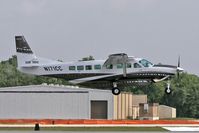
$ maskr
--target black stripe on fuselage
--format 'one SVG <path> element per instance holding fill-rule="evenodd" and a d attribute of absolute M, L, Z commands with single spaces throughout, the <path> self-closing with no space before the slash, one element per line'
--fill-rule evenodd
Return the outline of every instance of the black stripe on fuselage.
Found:
<path fill-rule="evenodd" d="M 143 72 L 131 73 L 127 74 L 127 77 L 135 79 L 135 78 L 140 79 L 157 79 L 155 78 L 159 79 L 165 77 L 169 75 L 170 76 L 175 75 L 172 73 L 158 72 L 154 72 L 147 71 Z"/>
<path fill-rule="evenodd" d="M 153 66 L 154 67 L 163 67 L 172 68 L 176 69 L 177 67 L 178 66 L 168 65 L 158 64 Z"/>
<path fill-rule="evenodd" d="M 129 73 L 128 72 L 127 77 L 123 77 L 123 74 L 119 75 L 114 75 L 109 77 L 98 79 L 100 81 L 104 81 L 109 80 L 107 81 L 112 81 L 116 79 L 160 79 L 165 77 L 169 75 L 171 76 L 175 74 L 171 73 L 157 72 L 149 72 L 145 71 L 147 72 L 143 72 Z M 67 80 L 73 80 L 77 79 L 93 77 L 96 76 L 110 75 L 112 74 L 102 73 L 74 73 L 72 74 L 57 74 L 43 75 L 41 76 L 46 76 L 50 77 L 61 78 Z"/>
<path fill-rule="evenodd" d="M 73 73 L 71 74 L 57 74 L 43 75 L 41 76 L 46 76 L 50 77 L 61 78 L 67 80 L 72 80 L 76 79 L 85 78 L 97 76 L 109 75 L 111 74 L 103 73 Z"/>

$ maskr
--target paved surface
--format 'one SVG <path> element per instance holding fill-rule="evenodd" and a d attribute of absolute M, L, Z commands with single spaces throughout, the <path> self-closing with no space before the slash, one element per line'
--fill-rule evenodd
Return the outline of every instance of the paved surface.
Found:
<path fill-rule="evenodd" d="M 49 133 L 47 132 L 52 133 L 116 133 L 114 132 L 80 132 L 76 131 L 74 132 L 70 131 L 66 131 L 62 132 L 61 130 L 61 132 L 55 131 L 57 132 L 51 131 L 36 131 L 36 133 Z M 35 131 L 0 131 L 0 133 L 35 133 Z M 148 132 L 132 132 L 133 133 L 150 133 Z M 157 133 L 168 133 L 166 132 L 154 132 Z M 180 133 L 178 132 L 167 132 L 170 133 Z M 115 132 L 118 133 L 127 133 L 125 132 Z M 185 132 L 188 133 L 194 133 L 192 132 Z M 130 132 L 128 132 L 128 133 L 132 133 Z"/>
<path fill-rule="evenodd" d="M 46 125 L 46 124 L 44 125 L 40 124 L 40 127 L 198 127 L 199 129 L 199 124 L 138 124 L 140 125 L 136 124 L 79 124 L 75 125 L 75 124 L 70 125 L 66 124 L 52 125 Z M 25 125 L 21 124 L 14 124 L 16 125 L 10 124 L 0 124 L 0 127 L 32 127 L 36 126 L 33 124 L 29 124 Z"/>
<path fill-rule="evenodd" d="M 115 126 L 115 127 L 119 126 L 128 127 L 137 127 L 135 126 L 144 127 L 157 127 L 157 126 L 160 127 L 166 128 L 164 129 L 171 131 L 173 133 L 186 132 L 190 132 L 194 131 L 199 133 L 199 125 L 179 125 L 181 124 L 175 125 L 177 124 L 170 126 L 172 125 L 163 125 L 153 124 L 148 124 L 150 125 L 39 125 L 42 127 L 108 127 L 112 126 L 111 127 Z M 37 131 L 37 133 L 49 133 L 47 132 L 54 133 L 74 133 L 74 131 Z M 0 131 L 0 133 L 35 133 L 35 131 Z M 34 125 L 0 125 L 0 127 L 34 127 Z M 116 133 L 111 131 L 106 132 L 105 130 L 104 132 L 98 131 L 100 132 L 96 131 L 94 132 L 101 133 Z M 123 133 L 127 132 L 140 133 L 140 132 L 134 131 L 127 131 L 123 132 L 116 132 L 119 133 Z M 85 131 L 75 131 L 75 133 L 85 133 Z M 94 133 L 92 132 L 86 132 L 89 133 Z M 143 133 L 148 133 L 146 132 L 142 132 Z M 155 132 L 158 133 L 162 133 L 160 132 Z"/>
<path fill-rule="evenodd" d="M 57 124 L 67 124 L 72 125 L 77 124 L 81 125 L 88 124 L 94 124 L 98 125 L 103 124 L 132 124 L 136 125 L 149 124 L 182 124 L 186 124 L 188 125 L 193 124 L 198 124 L 199 126 L 199 121 L 197 120 L 67 120 L 45 119 L 36 120 L 36 119 L 4 119 L 6 120 L 2 119 L 1 118 L 0 123 L 15 124 L 34 124 L 36 123 L 45 124 L 45 125 L 54 123 Z"/>
<path fill-rule="evenodd" d="M 198 131 L 199 133 L 199 127 L 163 127 L 163 128 L 168 130 L 171 131 Z"/>

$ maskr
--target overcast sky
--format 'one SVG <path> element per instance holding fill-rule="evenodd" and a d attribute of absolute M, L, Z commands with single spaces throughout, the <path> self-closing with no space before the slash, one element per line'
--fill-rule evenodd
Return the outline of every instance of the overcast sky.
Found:
<path fill-rule="evenodd" d="M 66 61 L 71 61 L 80 59 L 85 56 L 92 55 L 97 59 L 106 59 L 109 54 L 123 52 L 133 56 L 146 58 L 152 62 L 177 65 L 178 54 L 182 58 L 181 65 L 187 71 L 199 75 L 199 5 L 199 0 L 1 0 L 0 9 L 0 60 L 5 60 L 15 54 L 15 46 L 14 35 L 24 35 L 26 39 L 29 43 L 32 49 L 37 55 L 53 59 L 60 59 Z"/>

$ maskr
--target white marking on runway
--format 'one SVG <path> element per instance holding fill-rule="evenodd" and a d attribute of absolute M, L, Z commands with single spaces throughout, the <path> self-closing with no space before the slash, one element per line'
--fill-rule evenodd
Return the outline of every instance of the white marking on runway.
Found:
<path fill-rule="evenodd" d="M 199 127 L 162 127 L 165 129 L 171 131 L 199 131 Z"/>

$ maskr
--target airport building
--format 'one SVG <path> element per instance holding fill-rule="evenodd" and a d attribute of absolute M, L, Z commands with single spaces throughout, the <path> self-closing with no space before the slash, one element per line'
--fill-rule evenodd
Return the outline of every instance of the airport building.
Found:
<path fill-rule="evenodd" d="M 0 119 L 111 119 L 109 120 L 118 119 L 148 119 L 171 118 L 176 117 L 176 109 L 166 106 L 162 106 L 158 104 L 147 104 L 147 95 L 134 95 L 131 93 L 122 93 L 118 96 L 114 96 L 110 90 L 105 90 L 93 89 L 81 88 L 70 86 L 48 85 L 45 84 L 41 85 L 36 85 L 24 86 L 12 87 L 0 88 Z"/>
<path fill-rule="evenodd" d="M 102 90 L 82 89 L 73 87 L 50 85 L 51 86 L 45 85 L 34 85 L 30 86 L 24 86 L 4 88 L 0 88 L 0 119 L 113 119 L 113 102 L 112 93 L 106 90 Z"/>

